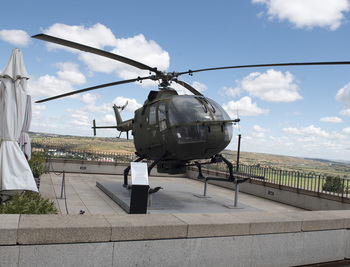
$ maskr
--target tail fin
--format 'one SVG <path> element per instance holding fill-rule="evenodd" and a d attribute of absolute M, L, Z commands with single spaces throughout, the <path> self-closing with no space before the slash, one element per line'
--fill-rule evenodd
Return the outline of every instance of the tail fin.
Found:
<path fill-rule="evenodd" d="M 115 103 L 113 107 L 116 119 L 117 125 L 120 125 L 123 121 L 120 114 L 119 109 L 121 109 L 121 111 L 125 109 L 124 108 L 128 105 L 128 100 L 125 105 L 121 107 L 120 106 L 116 106 Z"/>

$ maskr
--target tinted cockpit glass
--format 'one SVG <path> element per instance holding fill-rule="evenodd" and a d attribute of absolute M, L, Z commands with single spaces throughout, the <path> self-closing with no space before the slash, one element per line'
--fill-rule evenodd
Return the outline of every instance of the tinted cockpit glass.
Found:
<path fill-rule="evenodd" d="M 191 124 L 199 121 L 218 120 L 230 120 L 228 115 L 219 104 L 212 100 L 204 97 L 196 96 L 182 96 L 173 98 L 169 106 L 169 118 L 171 126 Z"/>
<path fill-rule="evenodd" d="M 206 98 L 206 100 L 208 103 L 209 108 L 210 108 L 213 110 L 213 114 L 215 118 L 215 120 L 230 120 L 230 118 L 226 111 L 217 103 L 214 101 L 210 99 Z"/>
<path fill-rule="evenodd" d="M 191 124 L 197 121 L 210 120 L 212 119 L 210 113 L 205 111 L 202 103 L 195 98 L 191 96 L 184 96 L 178 97 L 173 98 L 169 106 L 169 118 L 171 126 L 180 125 Z"/>

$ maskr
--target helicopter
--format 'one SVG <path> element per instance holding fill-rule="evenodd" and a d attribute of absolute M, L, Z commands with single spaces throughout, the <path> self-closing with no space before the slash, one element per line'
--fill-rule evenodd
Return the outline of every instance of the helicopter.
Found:
<path fill-rule="evenodd" d="M 97 127 L 94 120 L 93 125 L 95 135 L 98 128 L 115 128 L 121 132 L 126 132 L 128 137 L 128 131 L 132 133 L 137 157 L 136 162 L 146 159 L 153 161 L 148 167 L 148 173 L 157 165 L 157 171 L 161 173 L 176 174 L 185 173 L 188 166 L 197 166 L 199 170 L 199 177 L 202 177 L 201 165 L 222 162 L 226 164 L 229 170 L 229 180 L 235 181 L 232 163 L 220 154 L 231 141 L 233 133 L 233 124 L 239 123 L 240 119 L 231 119 L 227 113 L 218 103 L 202 94 L 186 82 L 178 80 L 179 76 L 187 74 L 192 75 L 199 72 L 229 69 L 286 66 L 325 65 L 349 65 L 350 61 L 316 62 L 286 63 L 244 65 L 208 68 L 178 72 L 166 72 L 126 57 L 67 40 L 44 34 L 39 34 L 31 37 L 41 40 L 91 53 L 119 61 L 142 70 L 149 70 L 149 76 L 140 77 L 104 84 L 70 92 L 37 101 L 36 104 L 72 95 L 102 88 L 147 80 L 158 81 L 158 91 L 151 90 L 142 107 L 135 111 L 134 118 L 126 121 L 122 121 L 119 110 L 124 109 L 127 104 L 122 107 L 113 106 L 117 122 L 117 126 L 103 126 Z M 180 95 L 171 86 L 172 82 L 179 84 L 188 90 L 193 95 Z M 127 177 L 131 166 L 124 170 L 124 187 L 128 186 Z M 199 159 L 207 161 L 199 163 Z"/>

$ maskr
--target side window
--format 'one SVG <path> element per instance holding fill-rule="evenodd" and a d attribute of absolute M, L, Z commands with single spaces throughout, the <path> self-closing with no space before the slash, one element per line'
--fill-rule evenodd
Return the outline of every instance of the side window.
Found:
<path fill-rule="evenodd" d="M 149 117 L 149 124 L 152 125 L 156 123 L 156 105 L 152 105 L 150 108 Z"/>
<path fill-rule="evenodd" d="M 166 120 L 166 103 L 160 103 L 158 109 L 158 115 L 160 131 L 163 131 L 167 129 Z"/>

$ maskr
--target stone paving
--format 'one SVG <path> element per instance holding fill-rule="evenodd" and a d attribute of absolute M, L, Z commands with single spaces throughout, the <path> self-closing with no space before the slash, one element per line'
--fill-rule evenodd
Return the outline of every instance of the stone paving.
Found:
<path fill-rule="evenodd" d="M 42 176 L 40 184 L 40 193 L 44 196 L 54 200 L 61 214 L 78 214 L 82 213 L 96 215 L 100 214 L 104 215 L 115 214 L 127 214 L 124 210 L 96 186 L 96 182 L 115 182 L 122 184 L 123 179 L 122 175 L 85 174 L 73 173 L 65 173 L 65 190 L 62 191 L 62 182 L 63 174 L 57 175 L 51 172 Z M 205 200 L 194 196 L 203 193 L 204 186 L 203 182 L 191 179 L 167 176 L 169 177 L 164 177 L 152 176 L 150 179 L 150 185 L 157 186 L 166 184 L 165 188 L 156 194 L 167 194 L 167 189 L 169 195 L 173 194 L 174 190 L 187 191 L 186 196 L 179 194 L 180 199 L 176 201 L 184 201 L 184 207 L 189 202 L 187 210 L 181 209 L 180 213 L 203 213 L 203 211 L 209 212 L 225 212 L 224 207 L 217 210 L 209 209 L 211 206 L 215 209 L 214 205 L 206 205 L 206 201 L 223 201 L 222 206 L 228 204 L 234 205 L 234 191 L 213 185 L 208 186 L 207 196 L 212 196 L 212 199 Z M 226 208 L 227 212 L 243 212 L 247 211 L 252 212 L 287 212 L 300 211 L 302 209 L 264 199 L 240 192 L 238 200 L 238 209 Z M 149 213 L 167 213 L 167 209 L 163 209 L 148 207 Z M 169 209 L 169 213 L 176 213 L 176 209 Z M 192 195 L 188 193 L 191 189 L 194 191 Z M 191 199 L 187 198 L 191 195 Z"/>

